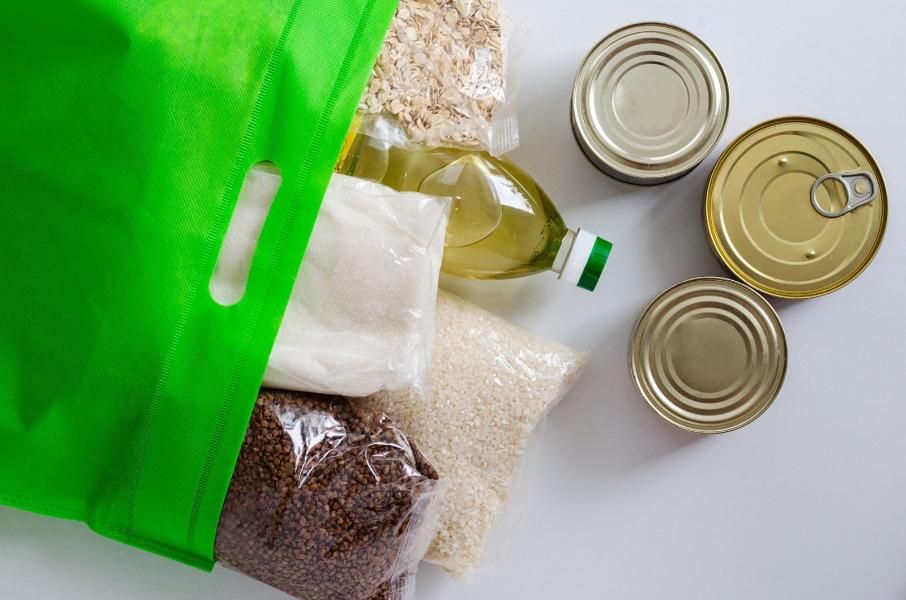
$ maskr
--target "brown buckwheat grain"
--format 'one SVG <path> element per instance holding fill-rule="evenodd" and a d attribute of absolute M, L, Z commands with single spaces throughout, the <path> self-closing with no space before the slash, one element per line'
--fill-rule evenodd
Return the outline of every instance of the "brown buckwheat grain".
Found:
<path fill-rule="evenodd" d="M 265 390 L 259 395 L 227 496 L 216 538 L 217 561 L 303 600 L 398 600 L 410 597 L 414 584 L 414 570 L 433 533 L 429 509 L 437 491 L 437 473 L 386 416 L 366 411 L 341 398 Z"/>

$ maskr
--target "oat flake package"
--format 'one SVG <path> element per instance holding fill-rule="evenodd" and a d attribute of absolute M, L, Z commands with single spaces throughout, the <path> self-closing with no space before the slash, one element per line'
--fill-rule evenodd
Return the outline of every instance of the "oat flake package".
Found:
<path fill-rule="evenodd" d="M 213 567 L 216 530 L 268 358 L 328 180 L 396 5 L 393 0 L 146 0 L 71 0 L 7 3 L 0 24 L 0 51 L 5 57 L 0 85 L 0 281 L 0 502 L 26 510 L 84 522 L 103 535 L 206 569 Z M 282 183 L 262 229 L 242 299 L 228 307 L 214 302 L 209 283 L 246 172 L 253 163 L 271 160 L 282 172 Z"/>

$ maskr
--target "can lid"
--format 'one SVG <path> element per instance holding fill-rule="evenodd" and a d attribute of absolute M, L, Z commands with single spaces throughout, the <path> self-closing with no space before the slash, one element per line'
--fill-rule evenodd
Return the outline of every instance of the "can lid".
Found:
<path fill-rule="evenodd" d="M 665 419 L 680 428 L 700 433 L 721 433 L 744 426 L 762 414 L 777 396 L 785 375 L 787 360 L 785 336 L 779 317 L 767 301 L 748 286 L 725 278 L 703 277 L 683 282 L 663 292 L 644 311 L 633 333 L 630 352 L 630 367 L 636 386 L 653 409 Z"/>
<path fill-rule="evenodd" d="M 560 274 L 560 278 L 589 291 L 594 291 L 602 274 L 607 261 L 612 250 L 612 243 L 589 232 L 579 229 L 576 233 L 573 243 Z"/>
<path fill-rule="evenodd" d="M 717 58 L 707 45 L 690 33 L 675 26 L 659 23 L 640 23 L 622 28 L 605 37 L 586 57 L 577 75 L 572 96 L 572 120 L 577 139 L 585 152 L 596 165 L 615 177 L 635 183 L 659 183 L 680 176 L 694 167 L 714 148 L 723 130 L 728 115 L 728 83 Z"/>
<path fill-rule="evenodd" d="M 708 185 L 704 209 L 710 243 L 719 259 L 740 279 L 764 293 L 785 298 L 810 298 L 835 291 L 856 278 L 869 264 L 881 244 L 887 220 L 887 193 L 880 170 L 871 155 L 859 141 L 836 125 L 808 117 L 783 117 L 757 125 L 736 139 L 718 160 Z"/>

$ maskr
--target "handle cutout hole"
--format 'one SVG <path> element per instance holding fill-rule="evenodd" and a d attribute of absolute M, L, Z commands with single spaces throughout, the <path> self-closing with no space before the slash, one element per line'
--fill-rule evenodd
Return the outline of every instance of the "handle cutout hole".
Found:
<path fill-rule="evenodd" d="M 281 184 L 282 178 L 278 167 L 270 161 L 262 161 L 252 166 L 246 174 L 209 286 L 209 291 L 213 299 L 220 305 L 231 306 L 239 302 L 244 296 L 250 272 L 251 265 L 263 226 Z"/>

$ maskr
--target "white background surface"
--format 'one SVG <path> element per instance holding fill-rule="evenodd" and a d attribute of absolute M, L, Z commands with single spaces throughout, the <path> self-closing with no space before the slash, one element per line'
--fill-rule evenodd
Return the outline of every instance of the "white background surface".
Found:
<path fill-rule="evenodd" d="M 899 2 L 716 2 L 565 0 L 508 0 L 510 12 L 531 25 L 521 66 L 522 147 L 514 154 L 559 203 L 569 224 L 594 230 L 616 243 L 599 292 L 587 294 L 544 276 L 516 282 L 452 285 L 475 301 L 536 330 L 595 353 L 588 374 L 551 417 L 522 476 L 503 550 L 490 569 L 469 585 L 453 581 L 431 566 L 421 569 L 418 600 L 673 599 L 906 599 L 906 315 L 906 226 L 901 209 L 906 188 L 906 73 L 906 8 Z M 723 273 L 708 249 L 698 217 L 704 185 L 717 154 L 684 180 L 653 188 L 636 188 L 611 181 L 586 162 L 572 139 L 568 117 L 569 94 L 575 70 L 587 50 L 610 30 L 639 20 L 662 20 L 684 26 L 703 38 L 719 54 L 731 82 L 730 120 L 718 150 L 749 126 L 777 115 L 806 114 L 825 118 L 855 133 L 872 150 L 884 171 L 890 198 L 890 221 L 885 242 L 872 266 L 852 285 L 829 297 L 797 303 L 777 303 L 789 339 L 790 361 L 785 387 L 770 411 L 745 429 L 719 437 L 699 437 L 676 430 L 654 415 L 633 389 L 626 367 L 626 349 L 632 325 L 647 301 L 667 286 L 692 276 Z M 92 535 L 85 527 L 0 508 L 0 598 L 98 600 L 281 600 L 286 596 L 222 568 L 210 576 Z"/>

